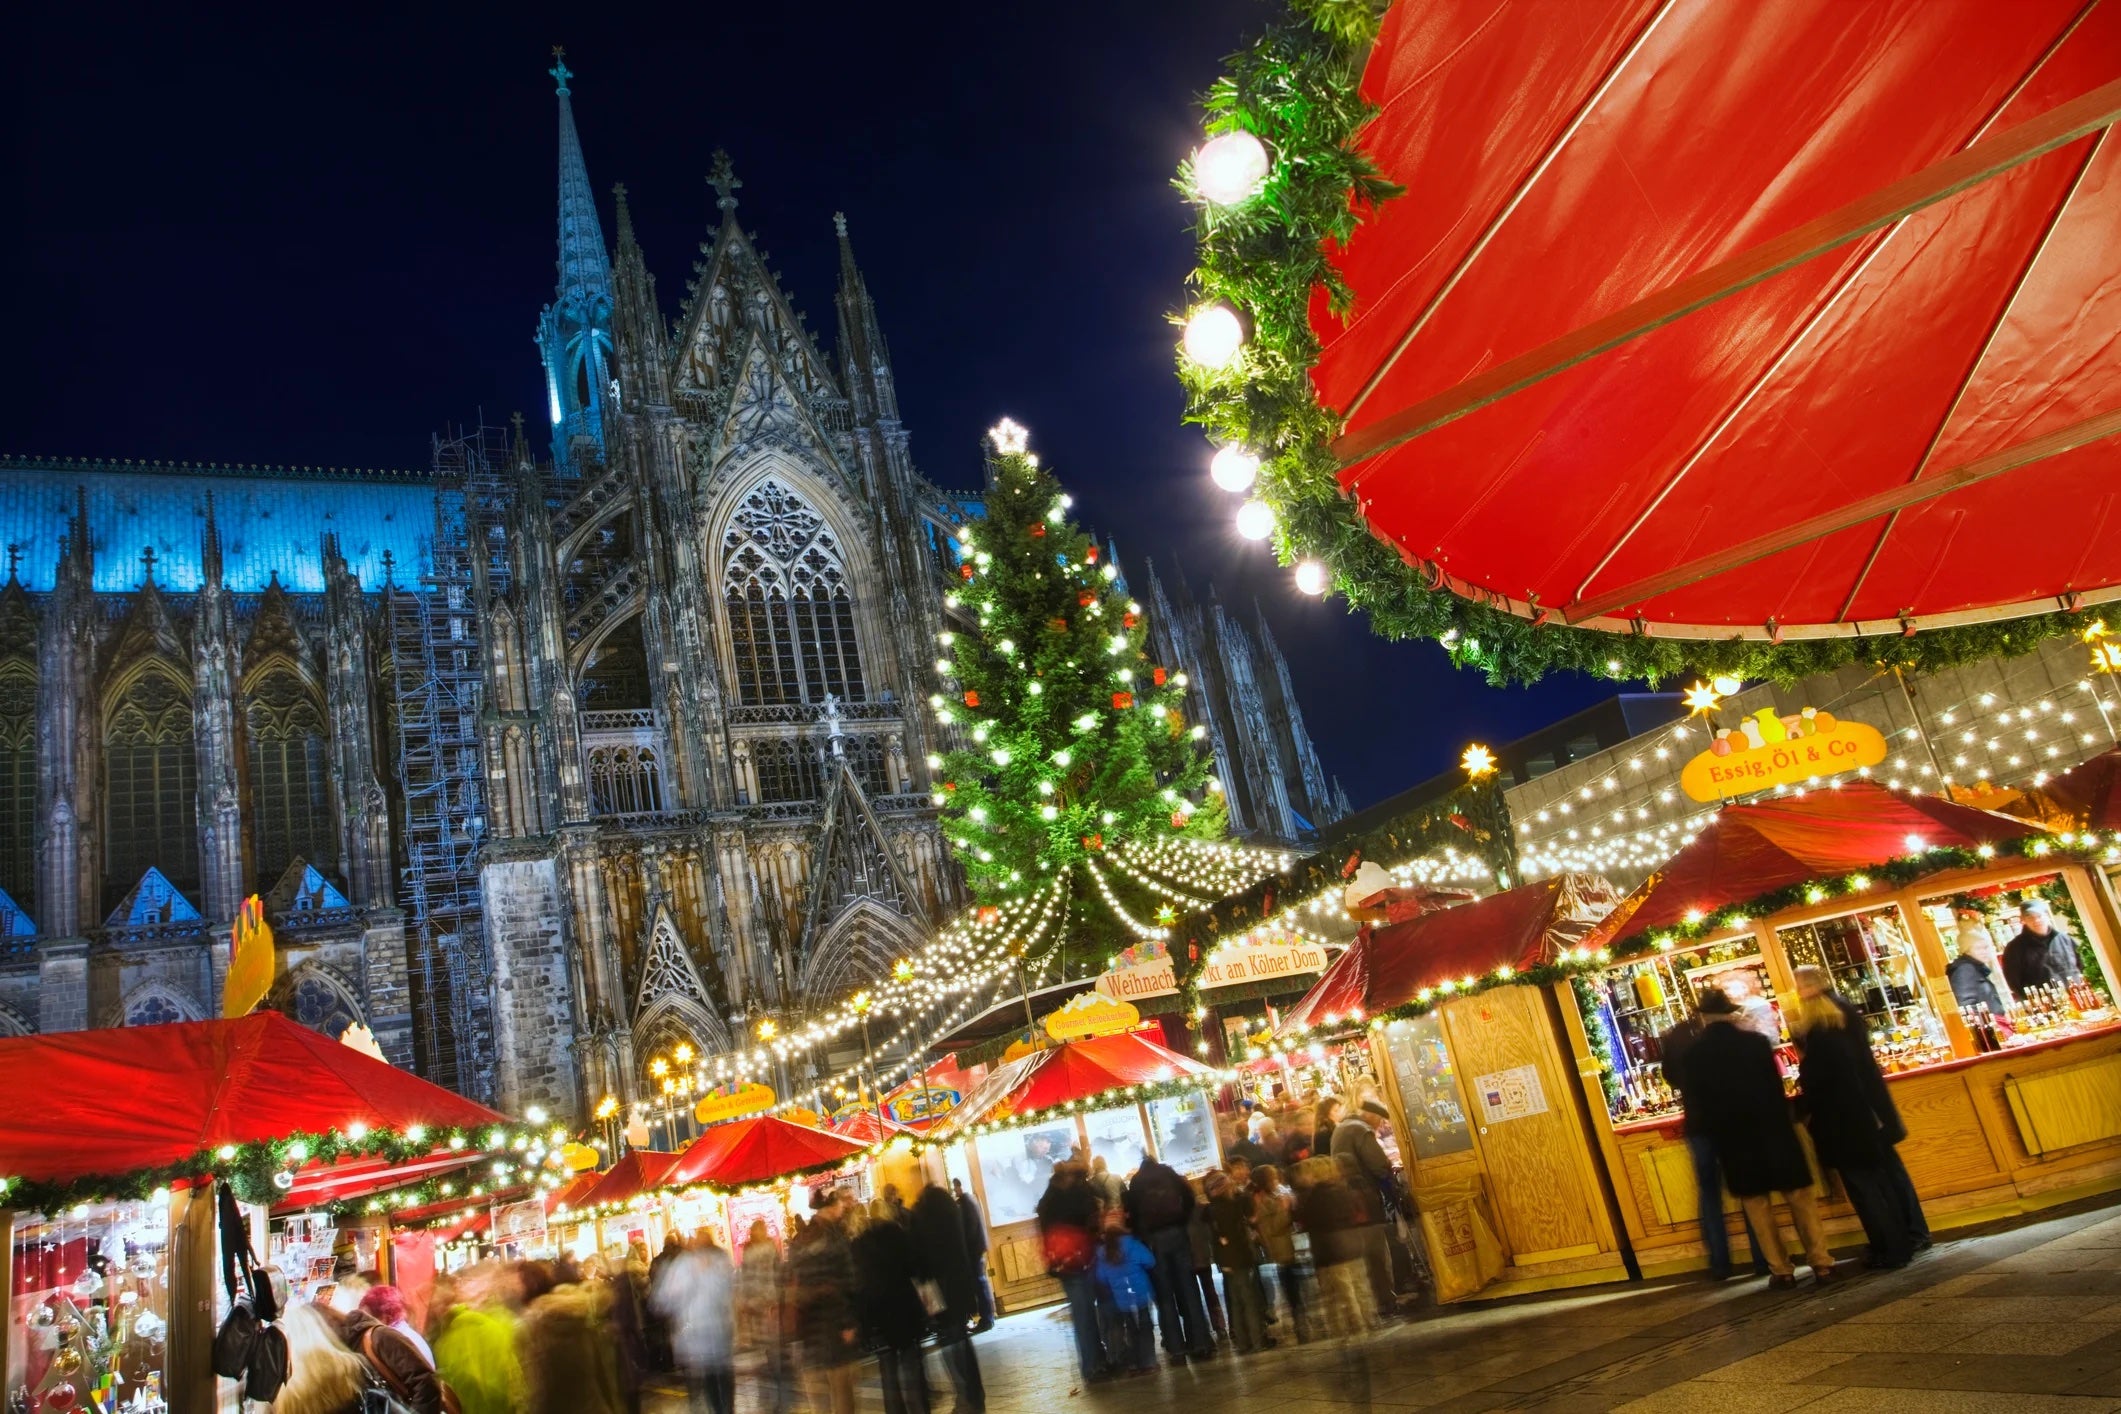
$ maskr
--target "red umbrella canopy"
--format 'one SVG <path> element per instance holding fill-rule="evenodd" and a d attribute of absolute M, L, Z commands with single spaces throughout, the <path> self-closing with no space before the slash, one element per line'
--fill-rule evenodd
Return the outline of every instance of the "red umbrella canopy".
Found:
<path fill-rule="evenodd" d="M 1517 972 L 1554 962 L 1564 951 L 1578 947 L 1620 900 L 1620 892 L 1600 876 L 1565 874 L 1399 923 L 1366 931 L 1283 1017 L 1283 1034 L 1329 1025 L 1355 1014 L 1374 1015 L 1414 999 L 1421 990 L 1468 977 L 1486 977 L 1506 965 Z"/>
<path fill-rule="evenodd" d="M 1856 782 L 1840 788 L 1726 807 L 1680 852 L 1622 901 L 1585 942 L 1595 948 L 1654 929 L 1695 922 L 1715 910 L 1796 885 L 1868 869 L 1934 848 L 1974 849 L 2040 833 L 2028 823 L 1925 795 L 1901 795 L 1872 782 Z"/>
<path fill-rule="evenodd" d="M 1314 298 L 1317 398 L 1343 417 L 1342 482 L 1371 528 L 1432 582 L 1528 616 L 1694 637 L 1873 634 L 2044 611 L 2121 592 L 2121 147 L 2103 133 L 2121 105 L 2121 7 L 2070 0 L 1778 0 L 1399 0 L 1386 16 L 1363 76 L 1363 95 L 1381 108 L 1358 144 L 1408 194 L 1368 214 L 1334 260 L 1355 295 L 1346 323 Z"/>
<path fill-rule="evenodd" d="M 294 1135 L 414 1130 L 481 1129 L 510 1122 L 496 1112 L 266 1010 L 236 1019 L 97 1030 L 0 1041 L 0 1093 L 24 1099 L 0 1109 L 0 1175 L 34 1183 L 58 1183 L 172 1168 L 229 1146 L 280 1141 Z M 376 1165 L 362 1157 L 346 1163 Z"/>
<path fill-rule="evenodd" d="M 627 1203 L 641 1194 L 665 1186 L 682 1156 L 678 1154 L 636 1149 L 629 1152 L 599 1177 L 597 1182 L 586 1190 L 574 1206 L 584 1208 Z"/>
<path fill-rule="evenodd" d="M 1061 1043 L 1047 1047 L 996 1069 L 930 1132 L 935 1138 L 957 1133 L 969 1125 L 1095 1098 L 1129 1086 L 1162 1084 L 1191 1077 L 1205 1086 L 1214 1085 L 1217 1072 L 1138 1033 L 1130 1032 Z"/>
<path fill-rule="evenodd" d="M 687 1149 L 665 1180 L 668 1187 L 698 1184 L 731 1189 L 834 1166 L 864 1152 L 866 1145 L 836 1134 L 769 1115 L 758 1115 L 711 1127 Z"/>
<path fill-rule="evenodd" d="M 832 1125 L 829 1132 L 834 1135 L 867 1146 L 886 1141 L 898 1135 L 911 1135 L 919 1132 L 909 1127 L 890 1120 L 872 1110 L 864 1109 L 842 1121 Z"/>

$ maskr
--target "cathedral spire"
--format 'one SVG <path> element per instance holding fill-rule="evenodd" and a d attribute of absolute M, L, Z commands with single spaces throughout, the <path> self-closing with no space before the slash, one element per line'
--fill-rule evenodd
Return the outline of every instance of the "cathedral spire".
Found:
<path fill-rule="evenodd" d="M 223 576 L 222 549 L 214 509 L 212 493 L 208 491 L 205 498 L 204 526 L 202 538 L 202 579 L 205 586 L 220 586 Z"/>
<path fill-rule="evenodd" d="M 840 270 L 837 298 L 843 382 L 854 404 L 858 421 L 881 420 L 895 422 L 900 418 L 888 355 L 874 304 L 853 253 L 845 214 L 836 212 L 833 218 L 839 246 Z"/>
<path fill-rule="evenodd" d="M 569 80 L 576 75 L 564 64 L 564 49 L 554 48 L 555 66 L 548 71 L 557 83 L 559 138 L 558 169 L 558 245 L 556 298 L 541 317 L 538 339 L 545 367 L 556 466 L 575 471 L 577 439 L 588 438 L 598 459 L 603 456 L 603 413 L 610 367 L 611 268 L 571 106 Z"/>

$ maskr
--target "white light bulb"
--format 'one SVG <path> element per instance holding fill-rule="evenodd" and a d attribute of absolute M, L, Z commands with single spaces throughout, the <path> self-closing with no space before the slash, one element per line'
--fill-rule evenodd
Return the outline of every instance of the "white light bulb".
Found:
<path fill-rule="evenodd" d="M 1225 369 L 1238 357 L 1245 340 L 1244 330 L 1236 314 L 1224 304 L 1210 304 L 1196 311 L 1185 325 L 1182 342 L 1185 355 L 1192 363 L 1209 370 Z"/>
<path fill-rule="evenodd" d="M 1196 190 L 1205 201 L 1217 205 L 1233 205 L 1255 195 L 1267 178 L 1271 165 L 1269 155 L 1261 142 L 1249 132 L 1235 131 L 1209 139 L 1193 155 L 1193 173 Z"/>
<path fill-rule="evenodd" d="M 1219 488 L 1232 493 L 1241 493 L 1249 489 L 1256 480 L 1260 466 L 1259 456 L 1240 446 L 1228 445 L 1217 450 L 1210 462 L 1211 477 Z"/>
<path fill-rule="evenodd" d="M 1272 533 L 1275 523 L 1274 512 L 1264 502 L 1254 499 L 1245 502 L 1238 510 L 1236 517 L 1236 528 L 1241 536 L 1249 540 L 1262 540 Z"/>
<path fill-rule="evenodd" d="M 1298 563 L 1294 571 L 1294 581 L 1299 590 L 1308 595 L 1323 595 L 1328 587 L 1328 572 L 1323 564 L 1314 560 L 1305 560 Z"/>

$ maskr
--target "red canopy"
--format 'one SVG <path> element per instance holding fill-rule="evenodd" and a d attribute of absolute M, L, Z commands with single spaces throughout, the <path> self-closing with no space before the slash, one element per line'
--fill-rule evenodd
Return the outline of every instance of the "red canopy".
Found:
<path fill-rule="evenodd" d="M 1899 794 L 1866 780 L 1841 787 L 1722 808 L 1696 838 L 1629 895 L 1585 941 L 1595 948 L 1794 885 L 1877 867 L 1889 861 L 1939 847 L 1969 849 L 2039 833 L 2031 824 L 1930 796 Z"/>
<path fill-rule="evenodd" d="M 832 1125 L 829 1132 L 836 1136 L 866 1146 L 886 1141 L 896 1136 L 917 1134 L 917 1130 L 886 1118 L 871 1109 L 864 1109 Z"/>
<path fill-rule="evenodd" d="M 1378 209 L 1333 258 L 1355 293 L 1346 325 L 1314 299 L 1319 401 L 1346 416 L 1342 482 L 1379 536 L 1452 589 L 1574 622 L 1701 636 L 1877 632 L 2034 612 L 2121 588 L 2121 147 L 2099 131 L 2121 111 L 2121 7 L 2070 0 L 1611 0 L 1399 0 L 1385 17 L 1362 83 L 1381 111 L 1358 141 L 1406 195 Z"/>
<path fill-rule="evenodd" d="M 1077 1101 L 1091 1100 L 1115 1090 L 1137 1085 L 1162 1083 L 1189 1076 L 1199 1078 L 1204 1088 L 1215 1083 L 1215 1070 L 1167 1048 L 1137 1031 L 1055 1044 L 996 1068 L 954 1109 L 929 1131 L 931 1137 L 946 1138 L 974 1124 Z"/>
<path fill-rule="evenodd" d="M 580 1208 L 584 1200 L 603 1178 L 603 1174 L 594 1170 L 587 1170 L 574 1175 L 558 1188 L 550 1191 L 545 1196 L 545 1204 L 549 1215 L 564 1208 L 570 1210 Z"/>
<path fill-rule="evenodd" d="M 2003 807 L 2009 813 L 2057 829 L 2086 830 L 2121 830 L 2121 747 L 2089 759 L 2035 787 L 2023 788 L 2017 801 Z"/>
<path fill-rule="evenodd" d="M 728 1190 L 837 1164 L 861 1154 L 867 1146 L 845 1137 L 770 1115 L 757 1115 L 708 1128 L 685 1152 L 665 1181 L 669 1187 L 700 1183 Z"/>
<path fill-rule="evenodd" d="M 1469 976 L 1485 976 L 1506 965 L 1519 970 L 1553 962 L 1562 951 L 1581 945 L 1593 928 L 1621 900 L 1618 890 L 1600 876 L 1566 874 L 1402 922 L 1364 931 L 1311 990 L 1282 1016 L 1283 1034 L 1334 1024 L 1358 1011 L 1367 1016 L 1412 1000 L 1424 988 Z"/>
<path fill-rule="evenodd" d="M 678 1154 L 636 1149 L 628 1152 L 586 1189 L 573 1206 L 583 1208 L 623 1204 L 642 1194 L 664 1186 L 682 1157 Z"/>
<path fill-rule="evenodd" d="M 498 1113 L 266 1010 L 238 1019 L 107 1029 L 0 1040 L 0 1092 L 15 1099 L 0 1110 L 0 1174 L 33 1182 L 63 1182 L 175 1166 L 220 1146 L 275 1141 L 294 1134 L 345 1131 L 356 1122 L 374 1128 L 477 1128 L 509 1122 Z M 402 1182 L 407 1169 L 376 1158 L 345 1160 L 347 1175 L 365 1177 L 368 1185 L 332 1194 L 340 1198 Z M 303 1172 L 302 1183 L 325 1187 L 331 1169 L 316 1164 Z M 470 1154 L 443 1150 L 431 1162 L 438 1167 L 463 1164 Z"/>

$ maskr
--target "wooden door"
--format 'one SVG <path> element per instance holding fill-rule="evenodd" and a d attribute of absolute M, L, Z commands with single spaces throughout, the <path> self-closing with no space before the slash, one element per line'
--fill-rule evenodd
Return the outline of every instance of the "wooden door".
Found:
<path fill-rule="evenodd" d="M 1545 1012 L 1543 988 L 1506 985 L 1443 1008 L 1458 1075 L 1470 1103 L 1469 1113 L 1492 1201 L 1515 1265 L 1522 1266 L 1609 1251 L 1612 1242 L 1600 1214 L 1601 1200 L 1573 1090 L 1573 1075 L 1564 1065 Z"/>

